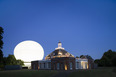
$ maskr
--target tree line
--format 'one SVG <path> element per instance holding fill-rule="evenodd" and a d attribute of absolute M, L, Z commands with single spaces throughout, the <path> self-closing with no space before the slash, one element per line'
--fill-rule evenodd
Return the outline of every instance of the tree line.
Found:
<path fill-rule="evenodd" d="M 16 60 L 15 56 L 14 55 L 10 55 L 7 57 L 3 57 L 3 51 L 2 53 L 3 43 L 4 45 L 2 38 L 3 40 L 3 35 L 4 31 L 2 27 L 0 27 L 0 68 L 2 68 L 6 65 L 24 65 L 24 62 L 20 60 Z"/>
<path fill-rule="evenodd" d="M 98 66 L 103 67 L 109 67 L 116 66 L 116 51 L 108 50 L 109 51 L 105 52 L 101 58 L 102 59 L 96 59 L 94 62 L 98 64 Z"/>

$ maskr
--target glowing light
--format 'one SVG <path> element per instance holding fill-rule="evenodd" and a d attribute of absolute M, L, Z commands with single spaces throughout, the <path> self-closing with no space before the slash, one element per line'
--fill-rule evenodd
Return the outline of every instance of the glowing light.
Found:
<path fill-rule="evenodd" d="M 88 69 L 88 62 L 82 61 L 81 60 L 81 65 L 83 69 Z"/>
<path fill-rule="evenodd" d="M 65 70 L 67 70 L 67 65 L 65 63 Z"/>
<path fill-rule="evenodd" d="M 44 55 L 44 51 L 41 45 L 38 43 L 34 41 L 24 41 L 20 43 L 15 47 L 14 52 L 14 57 L 15 55 L 16 59 L 20 59 L 24 61 L 25 62 L 30 62 L 34 60 L 42 60 Z"/>
<path fill-rule="evenodd" d="M 62 55 L 62 52 L 57 53 L 60 55 Z"/>
<path fill-rule="evenodd" d="M 82 61 L 81 64 L 82 68 L 85 69 L 85 62 Z"/>
<path fill-rule="evenodd" d="M 87 69 L 89 69 L 89 64 L 87 62 Z"/>
<path fill-rule="evenodd" d="M 38 65 L 38 70 L 40 68 Z"/>

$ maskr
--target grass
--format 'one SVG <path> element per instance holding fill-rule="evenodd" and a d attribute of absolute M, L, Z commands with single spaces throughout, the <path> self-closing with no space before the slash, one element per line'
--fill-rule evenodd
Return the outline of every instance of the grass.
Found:
<path fill-rule="evenodd" d="M 68 77 L 66 76 L 71 77 L 116 77 L 116 68 L 112 68 L 114 67 L 110 68 L 103 68 L 88 70 L 83 70 L 69 71 L 60 71 L 46 70 L 38 70 L 40 71 L 36 70 L 13 70 L 11 71 L 12 70 L 8 71 L 0 71 L 0 77 L 60 77 L 58 76 L 63 77 Z"/>
<path fill-rule="evenodd" d="M 112 71 L 115 69 L 113 68 L 101 68 L 99 69 L 86 70 L 78 70 L 73 72 L 68 76 L 71 77 L 116 77 L 116 72 Z"/>
<path fill-rule="evenodd" d="M 48 77 L 52 75 L 57 73 L 57 71 L 45 70 L 38 70 L 40 71 L 36 70 L 13 70 L 11 71 L 0 71 L 0 77 Z"/>

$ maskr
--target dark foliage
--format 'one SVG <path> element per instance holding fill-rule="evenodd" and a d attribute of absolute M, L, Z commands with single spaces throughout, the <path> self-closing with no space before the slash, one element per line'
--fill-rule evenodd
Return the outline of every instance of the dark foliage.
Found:
<path fill-rule="evenodd" d="M 2 50 L 3 46 L 3 40 L 2 42 L 3 37 L 4 36 L 2 36 L 4 32 L 2 27 L 0 27 L 0 68 L 3 67 L 3 54 Z"/>
<path fill-rule="evenodd" d="M 79 58 L 77 55 L 76 58 Z"/>
<path fill-rule="evenodd" d="M 15 60 L 17 59 L 13 56 L 15 55 L 9 55 L 8 57 L 4 57 L 4 64 L 7 65 L 24 65 L 24 62 L 20 60 Z"/>
<path fill-rule="evenodd" d="M 91 60 L 89 59 L 93 60 L 93 58 L 91 56 L 87 55 L 81 55 L 80 58 L 85 58 Z"/>
<path fill-rule="evenodd" d="M 3 40 L 2 42 L 3 37 L 4 36 L 2 36 L 4 32 L 2 27 L 0 27 L 0 51 L 3 47 Z"/>
<path fill-rule="evenodd" d="M 80 55 L 80 58 L 84 57 L 84 55 Z"/>
<path fill-rule="evenodd" d="M 107 66 L 105 67 L 109 66 L 108 67 L 112 66 L 116 66 L 116 52 L 111 50 L 108 50 L 108 51 L 104 53 L 101 59 L 97 59 L 93 62 L 98 63 L 98 66 Z"/>

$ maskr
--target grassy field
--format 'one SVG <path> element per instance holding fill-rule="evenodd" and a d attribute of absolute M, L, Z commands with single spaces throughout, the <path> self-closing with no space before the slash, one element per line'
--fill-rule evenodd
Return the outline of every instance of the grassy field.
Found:
<path fill-rule="evenodd" d="M 57 71 L 43 70 L 38 70 L 40 71 L 36 70 L 14 70 L 10 71 L 0 71 L 0 77 L 48 77 L 52 76 L 52 75 L 57 73 Z"/>
<path fill-rule="evenodd" d="M 99 68 L 101 69 L 97 69 L 87 70 L 80 70 L 72 72 L 69 76 L 70 77 L 116 77 L 116 71 L 113 71 L 114 68 Z M 115 70 L 116 70 L 116 69 L 115 68 Z"/>
<path fill-rule="evenodd" d="M 36 70 L 20 70 L 6 71 L 0 71 L 0 77 L 116 77 L 116 67 L 114 71 L 113 69 L 115 68 L 100 68 L 98 69 L 87 70 L 83 70 L 69 71 L 60 71 L 46 70 L 38 70 L 40 71 Z"/>

